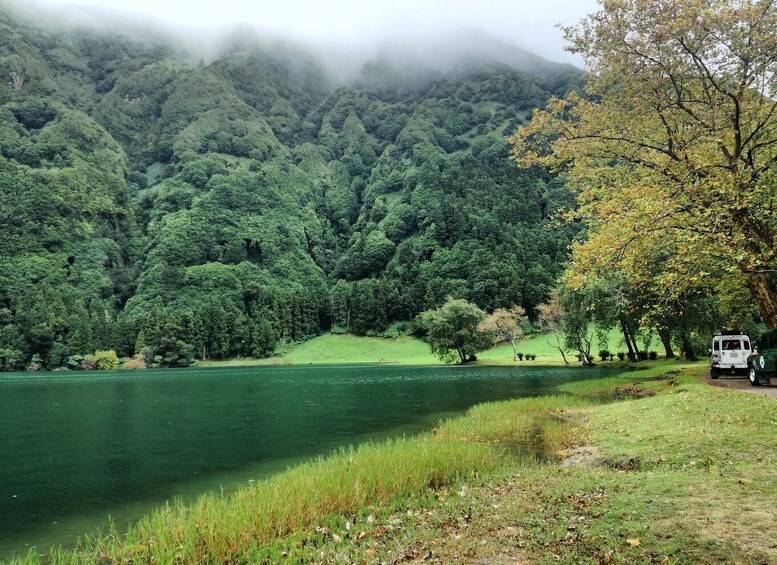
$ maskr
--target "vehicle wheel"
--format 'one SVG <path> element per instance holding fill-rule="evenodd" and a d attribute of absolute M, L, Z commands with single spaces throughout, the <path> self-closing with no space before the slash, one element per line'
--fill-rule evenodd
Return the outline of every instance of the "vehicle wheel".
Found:
<path fill-rule="evenodd" d="M 749 371 L 749 380 L 752 386 L 760 386 L 760 382 L 759 377 L 757 370 L 755 366 L 751 366 L 750 370 Z"/>
<path fill-rule="evenodd" d="M 720 369 L 716 367 L 712 367 L 710 371 L 710 378 L 713 379 L 718 379 L 720 375 Z"/>

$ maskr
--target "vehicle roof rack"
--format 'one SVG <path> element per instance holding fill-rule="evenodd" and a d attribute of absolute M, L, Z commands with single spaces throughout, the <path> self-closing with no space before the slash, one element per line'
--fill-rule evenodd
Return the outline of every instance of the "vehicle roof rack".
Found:
<path fill-rule="evenodd" d="M 733 330 L 723 330 L 715 334 L 718 335 L 725 336 L 740 335 L 744 335 L 742 331 L 737 329 Z"/>

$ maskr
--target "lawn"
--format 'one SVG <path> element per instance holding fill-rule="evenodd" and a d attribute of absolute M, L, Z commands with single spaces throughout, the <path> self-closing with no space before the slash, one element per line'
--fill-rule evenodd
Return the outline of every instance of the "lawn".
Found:
<path fill-rule="evenodd" d="M 301 343 L 288 346 L 280 351 L 278 355 L 268 359 L 258 359 L 246 358 L 223 361 L 208 361 L 200 362 L 201 366 L 226 366 L 304 364 L 374 364 L 429 365 L 441 363 L 438 359 L 431 355 L 428 345 L 422 340 L 408 336 L 391 339 L 375 337 L 365 337 L 350 335 L 323 334 Z M 550 344 L 555 343 L 554 335 L 538 334 L 520 341 L 517 346 L 518 352 L 537 355 L 537 359 L 531 362 L 525 361 L 516 363 L 530 363 L 538 365 L 562 365 L 563 361 L 558 351 Z M 478 364 L 495 365 L 513 365 L 512 347 L 508 344 L 503 344 L 478 354 Z M 621 337 L 619 332 L 612 331 L 608 337 L 609 348 L 617 352 Z M 567 352 L 568 361 L 573 365 L 576 361 L 574 352 Z M 594 354 L 599 352 L 599 343 L 595 338 L 592 350 Z"/>

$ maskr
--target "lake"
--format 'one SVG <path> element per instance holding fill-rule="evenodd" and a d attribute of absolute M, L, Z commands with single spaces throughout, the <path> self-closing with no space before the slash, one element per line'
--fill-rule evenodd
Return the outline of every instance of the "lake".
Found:
<path fill-rule="evenodd" d="M 34 547 L 44 552 L 50 544 L 70 544 L 80 535 L 107 525 L 109 514 L 121 527 L 175 496 L 190 499 L 205 491 L 230 490 L 341 446 L 429 430 L 443 418 L 454 416 L 480 402 L 547 393 L 562 382 L 599 376 L 605 371 L 562 368 L 519 367 L 302 366 L 163 370 L 132 372 L 19 373 L 0 376 L 0 560 Z"/>

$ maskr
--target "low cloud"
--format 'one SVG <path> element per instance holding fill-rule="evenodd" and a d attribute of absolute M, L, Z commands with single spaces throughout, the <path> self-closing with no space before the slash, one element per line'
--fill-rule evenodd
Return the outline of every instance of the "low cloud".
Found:
<path fill-rule="evenodd" d="M 526 0 L 423 0 L 394 0 L 390 2 L 366 2 L 362 0 L 336 0 L 325 2 L 314 0 L 255 1 L 235 0 L 37 0 L 29 1 L 11 0 L 10 5 L 17 9 L 37 7 L 55 15 L 50 19 L 115 28 L 151 26 L 156 29 L 166 28 L 183 37 L 198 38 L 193 44 L 209 46 L 236 24 L 250 24 L 261 35 L 281 36 L 292 41 L 363 57 L 373 55 L 389 44 L 423 45 L 425 39 L 445 37 L 463 28 L 475 29 L 501 42 L 534 52 L 550 60 L 580 64 L 580 60 L 565 51 L 562 33 L 555 25 L 572 25 L 597 8 L 595 0 L 548 0 L 541 2 Z"/>

